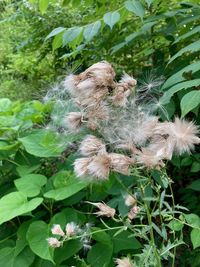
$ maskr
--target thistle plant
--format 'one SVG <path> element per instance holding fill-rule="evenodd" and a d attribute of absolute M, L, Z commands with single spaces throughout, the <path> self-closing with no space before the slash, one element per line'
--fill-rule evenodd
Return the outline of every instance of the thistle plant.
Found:
<path fill-rule="evenodd" d="M 193 122 L 176 117 L 173 121 L 161 121 L 155 108 L 152 109 L 151 100 L 157 97 L 163 78 L 151 80 L 149 84 L 145 81 L 142 85 L 137 87 L 137 80 L 125 72 L 117 83 L 114 69 L 108 62 L 103 61 L 93 65 L 78 75 L 69 74 L 59 88 L 53 89 L 48 93 L 49 97 L 54 99 L 56 103 L 52 116 L 51 124 L 56 129 L 68 135 L 79 135 L 83 137 L 79 144 L 73 165 L 77 180 L 86 181 L 92 185 L 107 182 L 114 177 L 116 183 L 120 185 L 124 203 L 127 209 L 123 216 L 117 212 L 111 200 L 107 198 L 107 203 L 101 202 L 93 202 L 86 199 L 85 204 L 91 205 L 99 210 L 92 214 L 98 216 L 103 228 L 99 230 L 90 229 L 89 233 L 80 232 L 70 236 L 72 238 L 83 240 L 92 239 L 95 233 L 117 230 L 116 235 L 123 231 L 128 230 L 144 244 L 142 250 L 134 255 L 121 255 L 125 257 L 113 259 L 117 267 L 144 266 L 162 266 L 167 260 L 175 267 L 176 247 L 184 243 L 182 234 L 177 234 L 174 224 L 179 225 L 181 231 L 183 226 L 187 224 L 183 213 L 184 207 L 175 204 L 172 186 L 173 181 L 168 176 L 166 170 L 166 163 L 172 159 L 173 155 L 181 155 L 185 153 L 191 153 L 196 145 L 200 143 L 200 139 L 197 135 L 198 129 Z M 57 233 L 62 239 L 61 241 L 52 237 L 48 239 L 49 246 L 60 247 L 62 243 L 68 240 L 69 236 L 58 226 L 53 226 L 52 231 L 53 235 Z M 124 182 L 125 176 L 129 178 L 128 186 Z M 114 222 L 116 226 L 110 226 L 110 222 Z M 106 221 L 101 217 L 106 217 Z"/>

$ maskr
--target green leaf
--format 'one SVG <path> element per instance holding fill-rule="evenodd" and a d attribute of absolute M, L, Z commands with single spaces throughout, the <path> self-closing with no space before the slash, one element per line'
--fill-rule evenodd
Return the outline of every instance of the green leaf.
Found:
<path fill-rule="evenodd" d="M 46 38 L 44 39 L 46 40 L 64 31 L 66 28 L 62 27 L 57 27 L 59 28 L 56 28 L 48 34 Z"/>
<path fill-rule="evenodd" d="M 131 12 L 135 14 L 135 15 L 141 17 L 139 18 L 143 19 L 145 13 L 144 8 L 140 1 L 138 0 L 129 0 L 131 1 L 126 1 L 125 4 L 126 9 Z"/>
<path fill-rule="evenodd" d="M 200 162 L 195 161 L 195 163 L 194 161 L 191 167 L 191 172 L 199 172 L 200 170 Z"/>
<path fill-rule="evenodd" d="M 36 170 L 40 167 L 39 163 L 38 165 L 31 165 L 33 166 L 27 165 L 21 165 L 16 168 L 16 170 L 20 177 L 22 177 L 26 175 L 31 173 Z"/>
<path fill-rule="evenodd" d="M 128 231 L 124 231 L 120 233 L 116 235 L 115 236 L 116 232 L 114 232 L 113 237 L 114 252 L 117 253 L 123 250 L 130 249 L 137 249 L 141 248 L 141 245 L 139 241 Z"/>
<path fill-rule="evenodd" d="M 67 198 L 73 195 L 81 190 L 86 187 L 87 187 L 88 183 L 89 182 L 82 181 L 77 179 L 72 173 L 68 172 L 61 172 L 60 175 L 57 176 L 54 182 L 54 185 L 55 189 L 47 192 L 43 195 L 47 198 L 52 198 L 58 201 L 58 200 L 62 200 Z"/>
<path fill-rule="evenodd" d="M 112 29 L 115 24 L 120 20 L 120 14 L 116 11 L 112 12 L 109 12 L 105 14 L 103 18 L 105 23 Z"/>
<path fill-rule="evenodd" d="M 200 191 L 200 179 L 198 179 L 194 181 L 190 184 L 192 185 L 187 186 L 189 187 L 186 187 L 196 191 Z"/>
<path fill-rule="evenodd" d="M 197 249 L 195 248 L 200 247 L 200 229 L 193 229 L 191 232 L 191 239 L 193 246 L 194 249 Z"/>
<path fill-rule="evenodd" d="M 54 51 L 62 46 L 63 42 L 63 32 L 62 32 L 58 34 L 54 37 L 52 44 L 53 51 Z"/>
<path fill-rule="evenodd" d="M 45 222 L 41 221 L 34 221 L 29 227 L 26 236 L 27 240 L 32 251 L 37 255 L 43 259 L 49 260 L 50 261 L 54 263 L 53 258 L 53 249 L 48 246 L 47 238 L 49 237 L 50 231 L 49 227 Z"/>
<path fill-rule="evenodd" d="M 191 227 L 200 227 L 200 219 L 198 215 L 194 214 L 184 214 L 185 220 L 186 218 L 187 223 L 191 225 Z"/>
<path fill-rule="evenodd" d="M 20 254 L 16 255 L 15 254 L 15 247 L 6 247 L 0 250 L 0 261 L 2 266 L 7 267 L 29 267 L 32 263 L 34 259 L 34 255 L 30 249 L 28 247 L 23 250 Z"/>
<path fill-rule="evenodd" d="M 88 253 L 87 256 L 88 263 L 92 265 L 90 266 L 101 267 L 107 267 L 111 260 L 112 254 L 112 247 L 106 245 L 101 243 L 96 243 L 98 244 L 93 245 L 91 249 Z"/>
<path fill-rule="evenodd" d="M 1 98 L 0 101 L 0 113 L 9 111 L 12 106 L 12 101 L 11 103 L 10 99 L 6 98 Z"/>
<path fill-rule="evenodd" d="M 42 14 L 44 14 L 46 11 L 48 7 L 49 1 L 50 0 L 39 0 L 39 9 Z"/>
<path fill-rule="evenodd" d="M 179 71 L 168 78 L 165 82 L 161 89 L 163 90 L 164 89 L 172 86 L 173 85 L 185 80 L 186 80 L 186 78 L 184 74 L 189 73 L 193 74 L 197 72 L 198 70 L 199 72 L 200 66 L 200 61 L 198 61 L 193 63 L 189 65 L 188 65 Z"/>
<path fill-rule="evenodd" d="M 175 231 L 179 231 L 183 228 L 184 224 L 181 222 L 174 219 L 172 220 L 168 223 L 168 227 L 172 230 Z"/>
<path fill-rule="evenodd" d="M 28 201 L 26 196 L 23 193 L 19 192 L 13 192 L 6 195 L 0 199 L 0 224 L 1 224 L 14 218 L 17 216 L 27 213 L 33 210 L 39 206 L 42 203 L 43 199 L 44 198 L 35 198 L 29 201 Z"/>
<path fill-rule="evenodd" d="M 63 46 L 64 46 L 70 43 L 71 42 L 80 35 L 83 29 L 82 27 L 77 27 L 73 28 L 70 28 L 66 30 L 65 31 L 63 35 Z"/>
<path fill-rule="evenodd" d="M 172 56 L 168 63 L 169 64 L 177 58 L 184 54 L 184 53 L 189 52 L 196 52 L 200 50 L 200 40 L 197 40 L 199 41 L 194 42 L 187 46 L 181 49 L 179 52 Z"/>
<path fill-rule="evenodd" d="M 153 2 L 153 0 L 145 0 L 145 2 L 147 3 L 148 9 L 150 7 Z"/>
<path fill-rule="evenodd" d="M 105 232 L 96 232 L 98 233 L 93 233 L 92 235 L 92 239 L 93 239 L 99 242 L 100 243 L 104 244 L 108 246 L 112 246 L 112 244 L 111 237 Z M 92 227 L 92 232 L 94 232 L 102 229 L 96 227 Z"/>
<path fill-rule="evenodd" d="M 83 35 L 86 41 L 88 42 L 92 40 L 94 36 L 96 36 L 99 31 L 101 27 L 101 23 L 100 21 L 96 21 L 95 23 L 87 25 L 85 28 L 85 31 L 84 29 Z"/>
<path fill-rule="evenodd" d="M 192 91 L 183 96 L 183 99 L 182 97 L 180 105 L 181 107 L 181 113 L 182 111 L 181 116 L 183 117 L 189 112 L 195 108 L 200 104 L 200 91 L 195 90 L 193 91 Z"/>
<path fill-rule="evenodd" d="M 18 191 L 22 192 L 29 197 L 33 197 L 38 195 L 40 193 L 41 187 L 45 185 L 47 181 L 47 179 L 45 176 L 38 174 L 30 174 L 18 179 L 17 179 L 14 181 L 15 185 L 18 190 Z"/>
<path fill-rule="evenodd" d="M 169 103 L 172 96 L 177 92 L 183 89 L 187 89 L 192 87 L 196 87 L 200 85 L 200 79 L 197 79 L 193 80 L 185 81 L 181 83 L 179 83 L 173 86 L 168 90 L 167 90 L 161 98 L 160 100 L 161 104 L 165 104 Z"/>
<path fill-rule="evenodd" d="M 173 44 L 177 43 L 178 42 L 191 36 L 195 34 L 200 32 L 200 26 L 198 26 L 196 27 L 182 35 L 177 38 Z"/>
<path fill-rule="evenodd" d="M 66 148 L 63 139 L 59 136 L 52 132 L 45 130 L 38 130 L 25 137 L 21 138 L 19 138 L 19 141 L 21 141 L 25 148 L 27 152 L 35 156 L 42 157 L 56 157 L 60 155 L 62 151 Z"/>

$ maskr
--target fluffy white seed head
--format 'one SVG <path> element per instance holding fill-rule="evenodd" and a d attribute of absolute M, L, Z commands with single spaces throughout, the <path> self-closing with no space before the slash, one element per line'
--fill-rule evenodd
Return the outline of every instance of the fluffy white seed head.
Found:
<path fill-rule="evenodd" d="M 90 202 L 88 201 L 86 202 L 95 206 L 99 209 L 99 211 L 95 213 L 98 216 L 112 217 L 113 218 L 116 212 L 117 211 L 113 208 L 112 208 L 104 203 L 102 202 Z"/>
<path fill-rule="evenodd" d="M 133 267 L 133 264 L 131 260 L 127 257 L 120 259 L 116 259 L 115 263 L 116 261 L 116 267 Z"/>
<path fill-rule="evenodd" d="M 76 223 L 72 222 L 68 223 L 67 222 L 65 229 L 66 235 L 69 237 L 75 235 L 78 231 L 78 227 Z"/>
<path fill-rule="evenodd" d="M 74 171 L 77 177 L 83 178 L 84 177 L 87 175 L 88 175 L 88 166 L 89 164 L 92 160 L 92 158 L 78 158 L 80 159 L 76 159 L 74 163 Z"/>
<path fill-rule="evenodd" d="M 81 143 L 79 149 L 80 153 L 84 156 L 91 156 L 97 154 L 99 152 L 106 152 L 106 150 L 105 146 L 102 142 L 101 140 L 96 137 L 92 135 L 87 135 Z"/>
<path fill-rule="evenodd" d="M 130 174 L 129 167 L 135 163 L 135 161 L 134 159 L 129 157 L 122 154 L 114 153 L 110 153 L 109 155 L 111 163 L 111 169 L 114 171 L 121 173 L 125 175 L 129 175 Z"/>
<path fill-rule="evenodd" d="M 51 247 L 56 248 L 60 247 L 62 243 L 56 238 L 50 237 L 51 238 L 47 238 L 48 245 Z"/>
<path fill-rule="evenodd" d="M 103 180 L 108 179 L 110 170 L 110 158 L 108 154 L 106 153 L 99 154 L 94 156 L 93 156 L 91 161 L 89 163 L 87 169 L 89 174 L 95 177 L 99 180 Z"/>
<path fill-rule="evenodd" d="M 52 234 L 63 236 L 65 235 L 65 234 L 60 225 L 58 224 L 54 224 L 51 230 Z"/>

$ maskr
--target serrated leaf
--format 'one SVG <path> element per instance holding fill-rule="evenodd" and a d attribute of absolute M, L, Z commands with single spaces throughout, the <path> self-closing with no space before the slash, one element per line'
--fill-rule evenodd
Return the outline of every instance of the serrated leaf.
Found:
<path fill-rule="evenodd" d="M 83 35 L 86 41 L 88 42 L 92 40 L 94 36 L 96 36 L 99 31 L 101 27 L 101 23 L 100 21 L 96 21 L 95 23 L 87 25 L 85 28 L 85 31 L 84 29 Z"/>
<path fill-rule="evenodd" d="M 131 0 L 133 1 L 129 0 L 131 1 L 126 1 L 125 4 L 126 9 L 131 12 L 135 14 L 135 15 L 141 17 L 139 18 L 143 19 L 145 13 L 144 8 L 140 1 L 138 0 Z"/>
<path fill-rule="evenodd" d="M 48 7 L 49 1 L 50 0 L 39 0 L 39 9 L 42 14 L 44 14 L 46 11 Z"/>
<path fill-rule="evenodd" d="M 184 34 L 178 37 L 173 44 L 174 44 L 191 36 L 195 34 L 200 32 L 200 26 L 198 26 L 196 27 Z"/>
<path fill-rule="evenodd" d="M 192 87 L 196 87 L 200 85 L 200 79 L 197 79 L 193 80 L 185 81 L 181 83 L 179 83 L 173 86 L 165 92 L 163 96 L 162 96 L 160 100 L 161 104 L 165 104 L 169 103 L 172 96 L 177 92 L 183 89 L 191 88 Z"/>
<path fill-rule="evenodd" d="M 192 53 L 190 52 L 196 52 L 200 50 L 200 40 L 199 40 L 195 42 L 194 42 L 183 48 L 174 55 L 172 56 L 168 63 L 169 64 L 177 58 L 184 54 L 184 53 L 188 52 Z"/>
<path fill-rule="evenodd" d="M 194 249 L 197 249 L 195 248 L 200 247 L 200 229 L 193 229 L 191 232 L 191 239 L 193 246 Z"/>
<path fill-rule="evenodd" d="M 66 28 L 62 27 L 57 27 L 59 28 L 56 28 L 48 34 L 46 38 L 44 39 L 46 40 L 64 31 Z"/>
<path fill-rule="evenodd" d="M 186 78 L 184 76 L 185 73 L 191 72 L 193 74 L 197 72 L 198 70 L 199 72 L 200 66 L 200 61 L 198 61 L 193 63 L 189 65 L 188 65 L 179 71 L 168 78 L 163 85 L 161 89 L 162 89 L 162 90 L 167 88 L 182 81 L 186 80 Z"/>
<path fill-rule="evenodd" d="M 64 46 L 71 42 L 76 38 L 79 36 L 82 31 L 82 27 L 76 27 L 74 28 L 70 28 L 64 31 L 63 38 L 63 46 Z"/>
<path fill-rule="evenodd" d="M 200 91 L 195 90 L 193 91 L 192 91 L 183 96 L 183 99 L 182 97 L 180 105 L 181 107 L 181 116 L 183 117 L 189 112 L 195 108 L 200 104 Z"/>
<path fill-rule="evenodd" d="M 53 258 L 53 249 L 48 246 L 47 238 L 50 236 L 50 231 L 49 227 L 45 222 L 41 221 L 34 221 L 29 227 L 26 236 L 27 240 L 32 251 L 37 255 L 43 259 L 49 260 L 50 261 L 54 263 Z"/>
<path fill-rule="evenodd" d="M 27 200 L 27 196 L 25 195 L 21 192 L 13 192 L 6 195 L 0 199 L 0 224 L 1 224 L 23 214 L 27 213 L 33 210 L 39 206 L 42 203 L 43 199 L 44 198 L 35 198 L 29 201 Z"/>
<path fill-rule="evenodd" d="M 23 192 L 26 196 L 31 197 L 37 196 L 40 193 L 41 187 L 45 185 L 47 181 L 47 179 L 45 176 L 38 174 L 30 174 L 16 180 L 14 181 L 16 188 L 17 186 L 18 191 Z"/>
<path fill-rule="evenodd" d="M 120 20 L 120 14 L 116 11 L 112 12 L 109 12 L 105 14 L 103 18 L 105 23 L 112 29 L 115 24 Z"/>

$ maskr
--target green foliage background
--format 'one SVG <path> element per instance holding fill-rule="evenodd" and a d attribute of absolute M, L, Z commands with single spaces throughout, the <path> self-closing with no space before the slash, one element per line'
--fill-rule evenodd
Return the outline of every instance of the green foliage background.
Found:
<path fill-rule="evenodd" d="M 71 165 L 77 154 L 72 150 L 70 157 L 65 142 L 67 137 L 72 141 L 78 141 L 81 136 L 65 137 L 56 134 L 44 128 L 52 108 L 52 103 L 43 104 L 39 101 L 51 85 L 62 80 L 64 76 L 72 71 L 78 73 L 97 61 L 104 60 L 111 62 L 119 74 L 124 70 L 138 79 L 139 83 L 149 77 L 163 75 L 166 79 L 161 89 L 163 95 L 157 104 L 161 108 L 160 115 L 165 119 L 162 110 L 166 109 L 170 119 L 179 116 L 200 123 L 199 109 L 200 99 L 200 43 L 199 39 L 200 25 L 200 7 L 197 0 L 185 2 L 173 0 L 134 0 L 125 1 L 87 0 L 73 0 L 69 1 L 39 0 L 22 1 L 6 0 L 0 2 L 1 20 L 0 60 L 1 64 L 0 107 L 0 196 L 0 228 L 0 261 L 2 266 L 11 267 L 36 267 L 65 266 L 114 266 L 111 258 L 131 254 L 140 254 L 142 241 L 133 235 L 128 239 L 126 230 L 115 236 L 115 232 L 100 234 L 93 234 L 93 248 L 87 253 L 83 251 L 79 240 L 70 240 L 62 249 L 55 251 L 48 248 L 46 240 L 54 223 L 60 223 L 63 227 L 67 222 L 74 221 L 82 225 L 89 221 L 93 222 L 100 230 L 103 226 L 93 215 L 84 215 L 91 211 L 90 207 L 79 203 L 83 200 L 98 201 L 102 200 L 113 201 L 122 216 L 126 212 L 121 195 L 121 180 L 127 186 L 137 185 L 137 174 L 131 181 L 123 177 L 111 177 L 109 181 L 102 185 L 90 186 L 75 179 Z M 198 147 L 195 153 L 173 159 L 167 166 L 167 172 L 174 182 L 175 201 L 188 209 L 183 223 L 175 224 L 173 220 L 167 229 L 178 233 L 180 239 L 188 245 L 179 247 L 175 266 L 200 266 L 200 208 L 199 203 L 200 181 L 199 177 L 200 165 L 200 153 Z M 170 255 L 166 254 L 162 266 L 172 266 Z M 101 251 L 105 251 L 106 255 L 96 260 Z M 157 266 L 147 260 L 146 266 Z M 161 185 L 161 190 L 166 190 L 165 186 Z M 127 242 L 119 242 L 127 238 Z"/>

